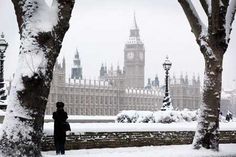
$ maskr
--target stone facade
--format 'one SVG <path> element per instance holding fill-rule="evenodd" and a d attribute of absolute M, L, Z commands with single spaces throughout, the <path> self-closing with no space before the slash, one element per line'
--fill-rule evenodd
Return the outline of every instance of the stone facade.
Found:
<path fill-rule="evenodd" d="M 134 18 L 134 25 L 131 29 L 129 39 L 124 48 L 124 66 L 121 70 L 119 66 L 114 70 L 112 66 L 109 70 L 106 66 L 102 65 L 100 71 L 100 80 L 90 80 L 82 79 L 82 69 L 80 62 L 78 51 L 76 51 L 74 62 L 74 67 L 72 67 L 72 76 L 67 82 L 65 79 L 65 60 L 60 64 L 56 63 L 46 110 L 46 114 L 52 114 L 52 112 L 56 110 L 55 105 L 57 101 L 63 101 L 65 104 L 65 110 L 71 115 L 115 115 L 119 113 L 119 111 L 126 110 L 142 110 L 155 111 L 161 108 L 164 95 L 163 87 L 159 86 L 159 80 L 157 76 L 155 77 L 154 81 L 149 80 L 148 86 L 144 87 L 144 82 L 145 52 L 144 45 L 140 39 L 139 30 L 137 25 L 135 15 Z M 183 108 L 196 109 L 200 106 L 200 81 L 193 78 L 191 82 L 186 78 L 184 80 L 181 76 L 179 80 L 174 77 L 170 81 L 170 90 L 174 108 L 183 109 Z"/>
<path fill-rule="evenodd" d="M 200 80 L 199 75 L 197 79 L 196 80 L 195 76 L 190 80 L 189 81 L 187 74 L 184 79 L 183 77 L 182 74 L 178 80 L 174 75 L 170 80 L 170 93 L 172 100 L 172 104 L 175 109 L 182 109 L 187 108 L 191 110 L 195 110 L 199 108 L 201 101 L 200 84 Z"/>
<path fill-rule="evenodd" d="M 56 63 L 54 74 L 47 105 L 46 114 L 52 114 L 56 109 L 55 105 L 57 101 L 63 101 L 65 104 L 65 110 L 71 115 L 115 115 L 119 113 L 119 111 L 126 110 L 138 110 L 155 111 L 160 109 L 162 105 L 162 101 L 164 96 L 164 91 L 163 87 L 153 86 L 150 88 L 126 88 L 122 85 L 124 84 L 124 80 L 122 76 L 118 80 L 119 76 L 115 77 L 115 72 L 109 76 L 107 80 L 83 80 L 69 79 L 67 82 L 65 79 L 65 65 L 63 61 L 62 65 Z M 174 108 L 181 109 L 188 108 L 193 110 L 198 108 L 200 104 L 201 97 L 200 96 L 200 84 L 199 80 L 192 79 L 192 82 L 190 82 L 185 79 L 177 79 L 173 78 L 170 82 L 170 91 L 173 103 Z"/>
<path fill-rule="evenodd" d="M 63 101 L 65 104 L 65 109 L 69 114 L 74 115 L 116 115 L 119 111 L 124 110 L 149 110 L 153 111 L 158 110 L 161 106 L 163 95 L 159 91 L 155 90 L 149 90 L 142 88 L 143 89 L 125 88 L 121 87 L 113 80 L 114 84 L 112 84 L 108 81 L 100 80 L 83 80 L 69 79 L 67 83 L 65 80 L 65 73 L 64 71 L 65 67 L 61 67 L 60 65 L 56 65 L 56 68 L 54 72 L 54 78 L 52 82 L 46 111 L 46 114 L 52 114 L 52 112 L 56 110 L 55 103 L 58 101 Z"/>

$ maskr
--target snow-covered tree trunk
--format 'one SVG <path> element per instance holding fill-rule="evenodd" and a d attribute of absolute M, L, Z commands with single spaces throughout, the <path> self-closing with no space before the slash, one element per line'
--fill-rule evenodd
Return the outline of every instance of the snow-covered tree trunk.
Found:
<path fill-rule="evenodd" d="M 74 0 L 54 0 L 50 6 L 43 0 L 12 0 L 15 9 L 20 35 L 21 42 L 17 70 L 12 85 L 9 98 L 8 105 L 4 121 L 2 126 L 2 130 L 0 140 L 0 149 L 3 157 L 41 157 L 41 140 L 43 129 L 44 116 L 53 72 L 53 68 L 61 48 L 64 36 L 69 27 L 69 22 L 74 4 Z"/>
<path fill-rule="evenodd" d="M 193 144 L 194 148 L 198 149 L 202 147 L 219 151 L 219 121 L 220 101 L 221 97 L 222 75 L 222 70 L 223 56 L 227 49 L 230 38 L 231 29 L 236 9 L 236 0 L 199 0 L 205 12 L 208 19 L 208 25 L 206 26 L 203 24 L 200 18 L 191 1 L 192 0 L 178 0 L 182 7 L 187 17 L 198 44 L 203 55 L 205 60 L 205 64 L 203 98 L 202 104 L 200 108 L 200 116 L 196 133 L 194 139 Z"/>

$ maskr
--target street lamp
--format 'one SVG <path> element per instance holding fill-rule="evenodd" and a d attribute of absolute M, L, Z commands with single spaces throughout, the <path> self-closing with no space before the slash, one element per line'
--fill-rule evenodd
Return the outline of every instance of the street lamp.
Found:
<path fill-rule="evenodd" d="M 163 63 L 163 67 L 165 71 L 166 76 L 165 79 L 165 86 L 166 84 L 165 88 L 166 86 L 165 91 L 165 95 L 163 101 L 163 103 L 161 109 L 163 111 L 170 110 L 174 109 L 173 108 L 170 95 L 169 90 L 168 79 L 169 81 L 169 71 L 172 65 L 172 64 L 168 58 L 168 57 L 167 55 L 165 62 Z"/>
<path fill-rule="evenodd" d="M 4 34 L 2 32 L 0 40 L 0 101 L 3 102 L 1 101 L 6 100 L 6 95 L 4 87 L 4 74 L 3 76 L 4 70 L 3 70 L 4 68 L 4 56 L 5 58 L 4 54 L 8 46 L 8 44 L 4 38 Z"/>

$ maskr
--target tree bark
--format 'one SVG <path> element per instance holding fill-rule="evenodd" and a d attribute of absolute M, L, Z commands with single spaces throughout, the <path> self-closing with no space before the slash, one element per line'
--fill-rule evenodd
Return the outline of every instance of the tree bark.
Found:
<path fill-rule="evenodd" d="M 203 95 L 203 99 L 202 103 L 200 107 L 200 112 L 197 130 L 194 137 L 193 144 L 194 148 L 198 149 L 202 147 L 213 150 L 218 151 L 219 149 L 219 121 L 220 103 L 221 97 L 222 75 L 222 70 L 223 56 L 227 49 L 232 22 L 234 18 L 236 7 L 236 3 L 231 2 L 231 6 L 229 10 L 229 0 L 212 0 L 210 4 L 208 0 L 200 0 L 202 6 L 208 18 L 208 28 L 205 27 L 197 13 L 191 1 L 192 0 L 178 0 L 182 7 L 187 17 L 197 42 L 204 57 L 205 63 L 204 82 Z M 226 18 L 227 14 L 230 18 Z M 227 23 L 229 24 L 227 27 Z"/>
<path fill-rule="evenodd" d="M 57 7 L 57 24 L 53 26 L 51 30 L 45 31 L 35 31 L 37 26 L 30 24 L 30 21 L 36 18 L 35 14 L 41 11 L 39 7 L 43 7 L 43 4 L 46 4 L 44 0 L 36 1 L 38 0 L 12 0 L 15 9 L 20 35 L 21 42 L 18 65 L 18 68 L 15 75 L 10 93 L 8 105 L 4 121 L 2 127 L 3 130 L 1 135 L 0 144 L 0 149 L 3 157 L 21 157 L 25 156 L 30 157 L 38 157 L 42 156 L 40 151 L 41 149 L 41 138 L 43 134 L 43 130 L 44 116 L 52 78 L 53 74 L 53 68 L 60 51 L 65 33 L 69 28 L 69 22 L 74 4 L 74 0 L 54 0 L 53 4 Z M 41 60 L 40 65 L 33 62 L 37 62 Z M 28 59 L 31 57 L 32 60 Z"/>
<path fill-rule="evenodd" d="M 212 149 L 218 151 L 219 149 L 219 123 L 220 101 L 221 96 L 222 74 L 222 68 L 223 54 L 222 56 L 217 59 L 219 60 L 209 59 L 205 59 L 204 85 L 203 92 L 203 101 L 200 110 L 199 120 L 197 130 L 195 134 L 194 140 L 193 142 L 194 148 L 198 149 L 202 147 L 209 149 Z"/>

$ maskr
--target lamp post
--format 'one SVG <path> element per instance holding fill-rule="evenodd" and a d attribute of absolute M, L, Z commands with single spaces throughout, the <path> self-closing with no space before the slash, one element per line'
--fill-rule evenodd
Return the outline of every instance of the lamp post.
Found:
<path fill-rule="evenodd" d="M 0 40 L 0 102 L 3 102 L 3 100 L 6 100 L 6 95 L 4 87 L 4 56 L 5 58 L 4 54 L 8 46 L 8 44 L 4 38 L 4 34 L 2 32 Z"/>
<path fill-rule="evenodd" d="M 165 91 L 165 95 L 163 101 L 163 103 L 161 109 L 163 111 L 170 110 L 174 109 L 173 108 L 170 96 L 169 89 L 169 82 L 168 84 L 169 78 L 169 71 L 172 65 L 172 64 L 168 58 L 168 57 L 167 55 L 165 62 L 163 63 L 163 67 L 165 71 L 166 76 L 165 79 L 165 86 L 166 84 L 165 88 L 166 86 Z"/>

